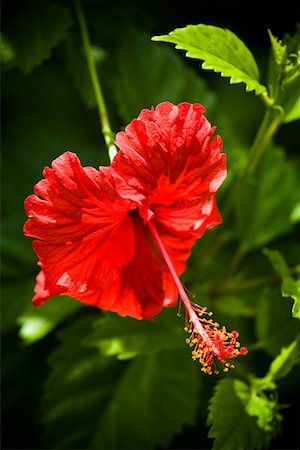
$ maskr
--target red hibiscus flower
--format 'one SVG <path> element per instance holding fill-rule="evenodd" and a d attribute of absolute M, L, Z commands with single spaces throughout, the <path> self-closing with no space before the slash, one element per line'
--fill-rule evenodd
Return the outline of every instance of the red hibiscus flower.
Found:
<path fill-rule="evenodd" d="M 176 304 L 179 293 L 188 314 L 187 330 L 191 333 L 189 343 L 194 347 L 193 356 L 201 362 L 205 372 L 211 373 L 216 356 L 227 370 L 230 365 L 226 360 L 246 351 L 238 349 L 237 332 L 229 333 L 210 319 L 205 319 L 206 309 L 190 303 L 178 278 L 185 269 L 187 259 L 196 240 L 209 229 L 222 221 L 214 199 L 216 192 L 226 175 L 225 156 L 221 151 L 223 142 L 219 136 L 212 137 L 214 130 L 203 114 L 205 110 L 202 106 L 183 103 L 176 106 L 166 101 L 151 110 L 145 110 L 122 132 L 117 134 L 116 143 L 120 150 L 109 167 L 102 167 L 98 170 L 90 167 L 83 168 L 76 154 L 68 152 L 54 160 L 51 168 L 45 168 L 43 174 L 45 178 L 35 186 L 35 194 L 28 197 L 25 202 L 25 209 L 29 218 L 24 227 L 24 234 L 34 238 L 33 247 L 38 257 L 41 271 L 38 277 L 33 302 L 37 307 L 54 295 L 69 295 L 85 303 L 139 319 L 154 317 L 164 306 Z"/>
<path fill-rule="evenodd" d="M 154 224 L 166 248 L 178 275 L 185 270 L 187 259 L 196 240 L 208 230 L 221 222 L 221 217 L 216 206 L 214 195 L 226 176 L 226 154 L 221 153 L 222 141 L 219 136 L 212 137 L 214 130 L 203 114 L 206 108 L 197 104 L 180 103 L 178 106 L 165 102 L 158 105 L 156 109 L 142 111 L 138 118 L 126 127 L 126 132 L 117 133 L 116 143 L 120 150 L 113 161 L 112 166 L 131 187 L 144 197 L 139 212 L 145 223 L 150 222 Z M 168 267 L 162 265 L 165 292 L 164 305 L 177 303 L 178 294 Z"/>
<path fill-rule="evenodd" d="M 90 167 L 82 167 L 78 158 L 74 153 L 67 152 L 52 162 L 52 169 L 45 168 L 43 174 L 45 178 L 35 185 L 35 194 L 28 197 L 25 202 L 25 210 L 30 219 L 25 223 L 24 234 L 36 238 L 32 245 L 38 257 L 42 271 L 37 278 L 36 294 L 32 301 L 37 307 L 54 295 L 70 295 L 85 303 L 141 319 L 150 318 L 161 310 L 163 299 L 162 280 L 160 267 L 154 256 L 143 229 L 142 220 L 134 220 L 135 211 L 140 204 L 138 194 L 135 201 L 130 199 L 130 194 L 127 187 L 117 175 L 113 175 L 110 168 L 101 167 L 99 171 Z M 125 198 L 120 197 L 123 189 Z"/>

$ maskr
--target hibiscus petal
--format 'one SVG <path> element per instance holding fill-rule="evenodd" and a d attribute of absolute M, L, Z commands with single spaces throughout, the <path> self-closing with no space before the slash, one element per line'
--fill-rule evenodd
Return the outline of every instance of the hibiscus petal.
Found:
<path fill-rule="evenodd" d="M 205 109 L 202 105 L 183 103 L 176 106 L 167 101 L 158 105 L 155 109 L 142 111 L 138 118 L 132 121 L 123 132 L 117 134 L 116 143 L 120 149 L 112 164 L 115 171 L 126 180 L 129 185 L 145 197 L 139 210 L 145 222 L 153 220 L 154 224 L 178 274 L 185 270 L 187 259 L 195 242 L 199 238 L 209 229 L 221 222 L 221 217 L 216 206 L 214 196 L 226 175 L 226 157 L 222 152 L 222 139 L 218 136 L 212 137 L 214 129 L 203 115 Z M 166 266 L 163 270 L 165 297 L 165 304 L 175 304 L 177 297 L 176 291 Z"/>
<path fill-rule="evenodd" d="M 185 262 L 189 256 L 192 247 L 197 239 L 201 237 L 209 229 L 221 223 L 222 219 L 216 206 L 215 199 L 204 201 L 200 206 L 199 204 L 188 207 L 184 209 L 171 207 L 167 208 L 157 207 L 154 223 L 165 246 L 166 247 L 178 274 L 183 273 L 185 266 Z M 187 218 L 182 216 L 184 211 L 189 215 Z"/>
<path fill-rule="evenodd" d="M 65 290 L 61 287 L 53 285 L 46 288 L 46 276 L 44 272 L 40 271 L 36 278 L 36 285 L 34 289 L 35 295 L 32 300 L 33 304 L 37 307 L 41 306 L 44 303 L 51 297 L 55 296 L 56 295 L 63 295 L 64 291 Z"/>
<path fill-rule="evenodd" d="M 134 120 L 126 127 L 125 132 L 118 133 L 116 137 L 116 145 L 121 149 L 113 161 L 112 165 L 119 174 L 128 182 L 133 178 L 138 181 L 138 185 L 149 195 L 156 189 L 161 176 L 167 177 L 170 191 L 179 198 L 184 199 L 189 195 L 197 198 L 201 195 L 203 199 L 215 194 L 218 187 L 226 175 L 225 155 L 221 153 L 222 145 L 222 139 L 218 136 L 211 139 L 214 129 L 203 115 L 205 110 L 202 105 L 182 103 L 177 106 L 167 102 L 158 105 L 155 109 L 142 111 L 138 118 Z"/>
<path fill-rule="evenodd" d="M 35 295 L 33 302 L 35 306 L 40 306 L 51 297 L 55 295 L 68 295 L 77 299 L 86 304 L 100 308 L 116 312 L 122 316 L 130 316 L 140 320 L 145 318 L 152 319 L 152 317 L 162 310 L 164 297 L 162 275 L 162 270 L 145 234 L 145 228 L 137 214 L 133 221 L 136 241 L 135 252 L 129 264 L 120 268 L 118 275 L 108 283 L 102 284 L 101 289 L 95 290 L 90 289 L 80 292 L 80 287 L 71 280 L 63 286 L 62 284 L 51 284 L 47 279 L 44 271 L 41 271 L 37 277 L 37 283 L 35 289 Z M 60 283 L 64 281 L 60 279 Z"/>
<path fill-rule="evenodd" d="M 104 290 L 80 294 L 76 296 L 86 303 L 95 305 L 102 309 L 106 309 L 117 312 L 119 315 L 124 316 L 128 315 L 138 319 L 152 319 L 154 315 L 161 311 L 163 304 L 164 296 L 161 264 L 156 260 L 161 257 L 154 254 L 153 246 L 149 243 L 151 236 L 146 236 L 146 229 L 137 213 L 133 213 L 133 220 L 134 234 L 136 239 L 135 252 L 129 263 L 121 269 L 119 277 L 115 279 L 113 283 Z"/>
<path fill-rule="evenodd" d="M 132 201 L 121 198 L 116 190 L 113 177 L 109 170 L 103 169 L 83 168 L 78 158 L 75 154 L 68 152 L 53 160 L 52 169 L 48 168 L 44 170 L 45 179 L 38 183 L 35 189 L 36 195 L 29 196 L 25 202 L 25 210 L 30 218 L 23 227 L 25 235 L 37 238 L 33 243 L 33 247 L 39 258 L 43 272 L 46 276 L 45 290 L 50 289 L 54 286 L 76 293 L 81 293 L 91 290 L 105 289 L 112 284 L 119 275 L 120 268 L 129 262 L 135 252 L 135 241 L 132 224 L 128 211 L 137 206 Z"/>

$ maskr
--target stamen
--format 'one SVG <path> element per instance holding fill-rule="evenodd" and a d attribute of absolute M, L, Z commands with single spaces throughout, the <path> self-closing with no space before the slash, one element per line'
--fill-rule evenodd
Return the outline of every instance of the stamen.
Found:
<path fill-rule="evenodd" d="M 219 323 L 215 322 L 210 318 L 214 313 L 207 311 L 207 307 L 203 307 L 193 302 L 188 298 L 174 267 L 165 247 L 152 221 L 149 221 L 147 225 L 153 236 L 169 269 L 181 299 L 177 315 L 180 315 L 181 300 L 183 302 L 186 312 L 186 318 L 184 330 L 191 335 L 185 340 L 192 348 L 192 359 L 200 362 L 202 366 L 201 370 L 210 375 L 214 373 L 218 375 L 219 371 L 215 361 L 218 361 L 224 372 L 228 372 L 229 369 L 235 366 L 226 360 L 233 359 L 240 355 L 245 355 L 248 350 L 244 347 L 240 348 L 240 344 L 237 340 L 239 333 L 236 331 L 228 332 L 224 326 L 220 327 Z"/>
<path fill-rule="evenodd" d="M 182 303 L 180 298 L 179 297 L 177 312 L 177 316 L 180 317 L 181 317 L 181 309 Z"/>

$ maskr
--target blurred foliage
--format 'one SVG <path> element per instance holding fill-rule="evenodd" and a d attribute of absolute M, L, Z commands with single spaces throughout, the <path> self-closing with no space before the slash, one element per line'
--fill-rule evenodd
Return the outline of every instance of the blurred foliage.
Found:
<path fill-rule="evenodd" d="M 248 19 L 262 20 L 248 1 L 247 18 L 240 14 L 238 3 L 226 6 L 213 2 L 171 2 L 166 2 L 167 16 L 154 2 L 83 2 L 90 31 L 93 50 L 114 130 L 119 131 L 143 109 L 165 100 L 199 102 L 207 108 L 207 116 L 224 140 L 224 149 L 228 156 L 228 177 L 218 196 L 219 209 L 225 213 L 234 184 L 246 170 L 252 145 L 266 108 L 258 95 L 246 92 L 244 83 L 258 94 L 268 89 L 269 103 L 276 97 L 276 113 L 283 124 L 252 171 L 244 180 L 222 225 L 208 233 L 194 248 L 183 281 L 196 297 L 196 301 L 214 310 L 216 319 L 229 328 L 239 330 L 241 341 L 250 351 L 231 372 L 212 379 L 203 374 L 190 358 L 190 349 L 185 345 L 184 319 L 176 317 L 175 309 L 167 309 L 153 322 L 140 322 L 86 307 L 72 299 L 56 298 L 37 310 L 30 303 L 38 267 L 30 243 L 21 233 L 25 217 L 23 202 L 41 176 L 42 169 L 63 151 L 74 150 L 85 165 L 109 164 L 98 120 L 95 99 L 86 65 L 73 5 L 62 1 L 30 0 L 26 2 L 5 1 L 2 6 L 3 23 L 0 46 L 2 69 L 3 114 L 2 121 L 2 284 L 3 402 L 3 448 L 223 448 L 297 448 L 296 404 L 299 370 L 299 246 L 300 162 L 296 147 L 299 112 L 299 28 L 295 31 L 295 19 L 291 17 L 288 30 L 282 18 L 290 15 L 284 1 L 274 5 L 273 15 L 280 13 L 280 25 L 259 22 L 255 30 L 246 26 Z M 204 68 L 222 72 L 240 85 L 231 85 L 217 75 L 199 70 L 199 60 L 186 59 L 167 44 L 151 42 L 151 37 L 168 33 L 191 22 L 230 28 L 231 32 L 217 29 L 211 42 L 205 42 L 209 27 L 202 26 L 198 29 L 205 47 L 189 50 L 194 38 L 188 27 L 184 33 L 186 44 L 179 47 L 191 51 L 190 56 L 206 61 Z M 223 46 L 214 45 L 220 34 Z M 203 53 L 210 45 L 209 58 Z"/>

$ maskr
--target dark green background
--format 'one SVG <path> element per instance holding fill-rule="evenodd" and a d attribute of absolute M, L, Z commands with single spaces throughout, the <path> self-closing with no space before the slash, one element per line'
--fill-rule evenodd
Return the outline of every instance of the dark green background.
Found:
<path fill-rule="evenodd" d="M 44 380 L 50 371 L 45 359 L 58 343 L 53 332 L 43 340 L 30 346 L 23 344 L 17 334 L 16 316 L 30 299 L 36 272 L 36 259 L 30 248 L 30 242 L 22 236 L 22 227 L 26 218 L 23 209 L 23 202 L 26 196 L 32 193 L 34 184 L 41 178 L 42 168 L 63 152 L 70 149 L 76 151 L 85 165 L 107 164 L 108 160 L 100 131 L 96 109 L 87 108 L 72 83 L 72 78 L 64 66 L 62 49 L 59 45 L 53 52 L 51 58 L 27 75 L 23 75 L 17 68 L 5 70 L 2 76 L 2 204 L 4 244 L 3 260 L 4 278 L 2 282 L 3 296 L 10 304 L 2 307 L 5 322 L 2 337 L 2 390 L 3 423 L 2 428 L 2 448 L 18 449 L 41 448 L 41 429 L 37 419 L 38 404 Z M 130 55 L 130 50 L 121 57 L 118 49 L 122 47 L 124 52 L 126 41 L 138 36 L 141 41 L 155 35 L 167 33 L 175 28 L 190 24 L 205 23 L 228 28 L 239 36 L 253 52 L 260 65 L 263 79 L 266 72 L 269 43 L 267 28 L 271 29 L 274 35 L 282 37 L 285 32 L 293 33 L 299 13 L 299 6 L 293 1 L 128 1 L 83 1 L 92 40 L 105 50 L 106 57 L 100 69 L 106 98 L 114 131 L 119 130 L 137 113 L 140 107 L 151 107 L 147 102 L 155 101 L 159 82 L 152 92 L 146 92 L 144 101 L 136 104 L 119 89 L 119 95 L 126 106 L 124 110 L 118 106 L 112 91 L 118 91 L 119 73 L 118 61 L 125 64 Z M 263 114 L 263 107 L 253 94 L 245 94 L 243 86 L 229 86 L 227 79 L 221 79 L 218 75 L 201 71 L 201 76 L 208 84 L 210 91 L 216 91 L 218 98 L 218 107 L 224 116 L 230 116 L 233 127 L 246 143 L 251 141 Z M 272 448 L 297 448 L 298 436 L 297 427 L 298 405 L 295 401 L 295 392 L 289 390 L 288 379 L 282 387 L 285 403 L 295 405 L 285 410 L 284 434 L 272 443 Z M 13 34 L 18 30 L 9 28 L 15 20 L 31 34 L 30 26 L 27 22 L 28 2 L 2 1 L 2 28 Z M 281 128 L 276 138 L 277 144 L 283 144 L 289 155 L 296 154 L 298 123 L 293 122 Z M 171 448 L 199 448 L 199 428 L 186 427 L 181 435 L 174 437 Z M 261 352 L 253 356 L 258 369 L 263 374 L 269 362 Z M 201 430 L 201 448 L 210 447 L 212 442 L 206 439 L 207 427 Z M 180 59 L 196 73 L 200 63 L 185 59 L 181 54 Z M 176 86 L 176 73 L 168 73 L 170 84 Z M 210 378 L 207 382 L 207 392 L 211 393 L 215 380 Z M 72 2 L 59 3 L 72 8 Z M 168 44 L 152 43 L 152 47 Z M 139 89 L 143 90 L 143 78 Z M 97 310 L 90 313 L 97 316 Z M 143 55 L 147 61 L 147 53 Z"/>

